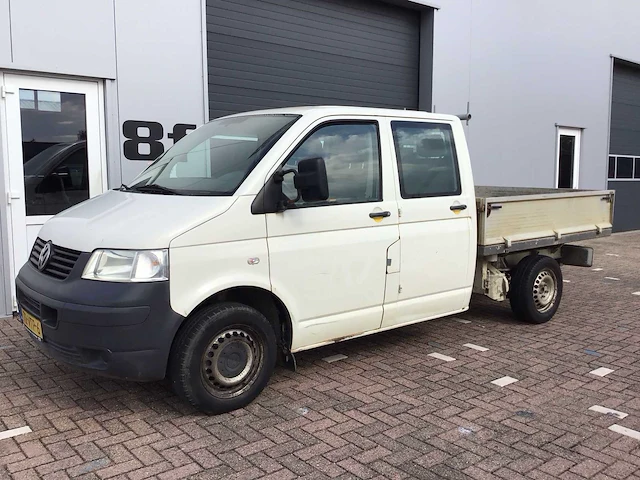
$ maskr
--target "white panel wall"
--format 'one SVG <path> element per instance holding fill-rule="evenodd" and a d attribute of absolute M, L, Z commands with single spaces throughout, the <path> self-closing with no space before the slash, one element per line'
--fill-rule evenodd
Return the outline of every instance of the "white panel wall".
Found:
<path fill-rule="evenodd" d="M 4 0 L 0 0 L 0 70 L 29 73 L 36 72 L 52 76 L 69 75 L 104 79 L 109 187 L 114 188 L 133 179 L 149 162 L 128 160 L 124 155 L 123 143 L 127 140 L 123 134 L 123 124 L 129 120 L 160 123 L 162 150 L 174 144 L 170 136 L 176 124 L 201 125 L 205 119 L 205 97 L 203 73 L 202 0 Z M 5 262 L 8 249 L 8 235 L 4 186 L 4 160 L 0 149 L 0 262 Z M 0 266 L 0 315 L 11 310 L 8 295 L 8 272 Z M 135 133 L 145 137 L 149 132 L 144 128 Z M 150 147 L 143 144 L 139 147 L 143 152 Z"/>
<path fill-rule="evenodd" d="M 460 113 L 460 108 L 470 101 L 472 117 L 468 131 L 474 173 L 479 183 L 500 185 L 553 186 L 555 174 L 556 124 L 584 128 L 580 172 L 580 188 L 605 188 L 608 145 L 611 54 L 640 62 L 640 51 L 637 46 L 637 20 L 640 16 L 640 1 L 611 2 L 572 0 L 538 0 L 534 2 L 506 2 L 502 0 L 448 0 L 437 13 L 435 24 L 433 101 L 439 112 Z M 465 93 L 465 82 L 469 82 L 469 90 Z"/>
<path fill-rule="evenodd" d="M 12 0 L 10 6 L 12 61 L 7 62 L 3 38 L 8 31 L 0 25 L 0 67 L 108 78 L 115 78 L 114 19 L 112 0 L 66 0 L 62 1 L 40 0 Z M 0 22 L 9 12 L 8 0 L 0 0 Z"/>
<path fill-rule="evenodd" d="M 9 4 L 9 0 L 0 0 L 0 65 L 11 63 L 11 42 L 10 27 Z"/>
<path fill-rule="evenodd" d="M 205 118 L 203 69 L 202 0 L 38 0 L 11 0 L 0 0 L 0 69 L 112 79 L 105 83 L 110 185 L 129 181 L 150 162 L 125 159 L 122 145 L 128 139 L 123 136 L 123 123 L 129 120 L 160 123 L 162 127 L 161 143 L 167 148 L 174 143 L 170 137 L 176 124 L 201 125 Z M 144 144 L 139 147 L 143 152 L 150 147 Z M 148 135 L 148 131 L 141 129 L 140 136 Z"/>
<path fill-rule="evenodd" d="M 201 0 L 160 0 L 148 1 L 116 0 L 118 97 L 120 140 L 119 144 L 122 163 L 122 181 L 129 182 L 150 163 L 146 161 L 132 161 L 125 158 L 122 146 L 126 139 L 123 134 L 123 123 L 130 120 L 161 123 L 163 132 L 161 141 L 166 149 L 174 143 L 168 136 L 177 123 L 201 125 L 205 118 L 204 106 L 203 55 L 203 44 L 201 28 L 202 10 Z M 144 145 L 138 148 L 143 153 L 148 152 L 148 147 Z M 148 135 L 147 129 L 140 129 L 140 135 Z"/>
<path fill-rule="evenodd" d="M 432 102 L 436 112 L 442 113 L 459 114 L 465 113 L 469 96 L 469 63 L 471 52 L 471 0 L 448 0 L 443 7 L 435 11 L 434 25 L 433 64 L 433 83 Z"/>

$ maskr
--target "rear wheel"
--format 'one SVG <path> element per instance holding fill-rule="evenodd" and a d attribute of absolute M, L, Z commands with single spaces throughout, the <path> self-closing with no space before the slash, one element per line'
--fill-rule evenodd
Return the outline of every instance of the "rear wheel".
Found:
<path fill-rule="evenodd" d="M 536 255 L 532 255 L 521 260 L 517 266 L 512 277 L 509 296 L 512 310 L 517 318 L 533 323 L 545 323 L 551 319 L 559 307 L 563 289 L 562 272 L 557 261 L 551 257 Z"/>
<path fill-rule="evenodd" d="M 201 410 L 217 414 L 241 408 L 253 401 L 266 385 L 274 369 L 277 349 L 274 330 L 268 320 L 257 310 L 241 304 L 226 303 L 205 308 L 196 314 L 179 333 L 173 346 L 170 362 L 170 374 L 172 385 L 177 394 Z"/>

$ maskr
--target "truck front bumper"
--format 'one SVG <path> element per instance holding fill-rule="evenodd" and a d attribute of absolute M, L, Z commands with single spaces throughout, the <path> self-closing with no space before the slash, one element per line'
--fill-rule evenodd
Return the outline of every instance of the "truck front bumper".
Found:
<path fill-rule="evenodd" d="M 42 273 L 29 263 L 22 268 L 16 280 L 17 298 L 20 312 L 25 311 L 40 320 L 42 328 L 42 341 L 32 334 L 36 344 L 54 359 L 97 374 L 136 381 L 152 381 L 164 378 L 172 342 L 183 318 L 169 307 L 169 282 L 139 283 L 121 283 L 87 280 L 81 279 L 81 273 L 90 255 L 82 253 L 68 279 L 59 280 Z"/>

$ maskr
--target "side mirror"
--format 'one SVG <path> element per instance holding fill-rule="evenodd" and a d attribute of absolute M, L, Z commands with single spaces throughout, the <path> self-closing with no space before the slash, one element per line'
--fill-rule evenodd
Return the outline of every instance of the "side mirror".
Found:
<path fill-rule="evenodd" d="M 305 201 L 320 201 L 329 199 L 328 182 L 324 160 L 320 158 L 310 158 L 299 161 L 297 171 L 292 169 L 276 171 L 266 183 L 254 200 L 251 207 L 252 214 L 278 213 L 284 211 L 289 200 L 283 194 L 282 183 L 286 174 L 294 174 L 294 185 L 298 192 L 298 196 L 293 202 L 301 198 Z"/>
<path fill-rule="evenodd" d="M 301 198 L 306 202 L 319 201 L 323 201 L 329 199 L 329 193 L 328 182 L 325 163 L 322 158 L 317 157 L 301 160 L 298 164 L 298 170 L 294 178 L 294 185 L 300 194 Z"/>

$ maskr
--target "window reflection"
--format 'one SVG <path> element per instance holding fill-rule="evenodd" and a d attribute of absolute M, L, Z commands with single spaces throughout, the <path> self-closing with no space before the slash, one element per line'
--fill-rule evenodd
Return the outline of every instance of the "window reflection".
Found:
<path fill-rule="evenodd" d="M 53 215 L 89 198 L 88 165 L 86 133 L 86 117 L 85 96 L 81 94 L 20 89 L 19 95 L 20 101 L 26 206 L 26 215 Z"/>

